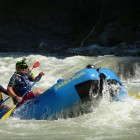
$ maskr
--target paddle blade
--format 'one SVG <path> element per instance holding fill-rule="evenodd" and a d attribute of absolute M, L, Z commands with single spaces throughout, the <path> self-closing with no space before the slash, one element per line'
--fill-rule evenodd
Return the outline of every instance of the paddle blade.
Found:
<path fill-rule="evenodd" d="M 129 96 L 134 96 L 135 94 L 136 93 L 130 92 L 129 91 Z"/>
<path fill-rule="evenodd" d="M 33 68 L 37 68 L 40 64 L 40 62 L 36 62 L 35 64 L 34 62 Z"/>
<path fill-rule="evenodd" d="M 140 100 L 140 95 L 138 93 L 136 96 L 137 97 L 135 98 Z"/>
<path fill-rule="evenodd" d="M 12 109 L 7 112 L 1 119 L 2 120 L 4 120 L 10 117 L 11 115 L 11 114 L 16 107 L 16 104 Z"/>
<path fill-rule="evenodd" d="M 138 93 L 136 93 L 130 92 L 129 95 L 131 98 L 133 96 L 134 97 L 139 100 L 140 100 L 140 94 Z"/>

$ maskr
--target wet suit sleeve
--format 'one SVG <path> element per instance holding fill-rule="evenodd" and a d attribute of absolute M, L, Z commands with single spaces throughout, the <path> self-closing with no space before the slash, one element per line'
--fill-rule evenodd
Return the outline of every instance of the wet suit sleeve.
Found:
<path fill-rule="evenodd" d="M 9 84 L 8 82 L 8 86 L 12 87 L 15 86 L 16 82 L 16 78 L 17 80 L 16 76 L 17 77 L 14 73 L 13 75 L 10 79 Z"/>
<path fill-rule="evenodd" d="M 9 96 L 9 94 L 8 94 L 6 89 L 2 86 L 0 84 L 0 92 L 1 92 Z"/>

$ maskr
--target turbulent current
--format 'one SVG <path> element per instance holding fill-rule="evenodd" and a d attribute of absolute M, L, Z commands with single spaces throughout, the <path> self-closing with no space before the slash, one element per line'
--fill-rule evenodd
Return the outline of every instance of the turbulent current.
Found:
<path fill-rule="evenodd" d="M 135 98 L 136 94 L 140 94 L 140 57 L 126 57 L 104 56 L 93 57 L 81 56 L 61 56 L 44 54 L 40 55 L 30 54 L 20 54 L 16 53 L 10 54 L 6 54 L 2 53 L 4 54 L 0 54 L 0 84 L 6 88 L 10 78 L 15 70 L 15 63 L 22 58 L 25 57 L 27 58 L 27 62 L 31 68 L 36 61 L 42 62 L 39 68 L 33 69 L 33 73 L 37 75 L 40 71 L 44 71 L 45 75 L 42 77 L 41 81 L 37 83 L 34 87 L 34 89 L 38 88 L 44 90 L 46 90 L 54 84 L 61 78 L 65 78 L 70 76 L 76 72 L 86 67 L 86 65 L 91 64 L 95 65 L 97 68 L 101 67 L 108 68 L 112 69 L 118 76 L 123 83 L 128 93 L 135 93 L 129 99 L 124 102 L 110 102 L 107 98 L 103 98 L 100 102 L 98 106 L 91 105 L 89 113 L 86 113 L 73 118 L 69 117 L 65 118 L 61 117 L 56 120 L 21 120 L 17 118 L 10 118 L 0 122 L 0 140 L 16 140 L 56 140 L 133 140 L 140 140 L 140 100 Z M 10 98 L 6 103 L 11 106 L 14 106 Z M 6 97 L 4 94 L 4 100 Z"/>

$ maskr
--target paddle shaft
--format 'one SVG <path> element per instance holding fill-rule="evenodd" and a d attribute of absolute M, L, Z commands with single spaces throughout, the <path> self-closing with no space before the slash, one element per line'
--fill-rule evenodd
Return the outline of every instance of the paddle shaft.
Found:
<path fill-rule="evenodd" d="M 36 83 L 37 82 L 38 82 L 41 76 L 40 75 L 38 76 L 37 77 L 34 82 L 23 95 L 22 98 L 23 100 L 24 98 L 28 93 L 31 89 Z M 17 102 L 16 105 L 16 107 L 21 103 Z"/>
<path fill-rule="evenodd" d="M 0 101 L 0 105 L 1 105 L 11 97 L 7 97 L 6 99 L 1 102 Z"/>

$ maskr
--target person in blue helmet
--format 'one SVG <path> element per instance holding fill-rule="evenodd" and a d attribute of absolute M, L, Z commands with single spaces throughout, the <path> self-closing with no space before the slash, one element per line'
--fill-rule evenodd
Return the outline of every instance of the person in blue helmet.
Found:
<path fill-rule="evenodd" d="M 32 75 L 32 74 L 29 70 L 27 63 L 26 64 L 25 59 L 21 60 L 16 63 L 16 71 L 12 76 L 10 79 L 9 84 L 8 82 L 7 91 L 8 93 L 12 98 L 15 105 L 17 102 L 22 103 L 27 100 L 28 100 L 32 99 L 36 97 L 42 93 L 42 91 L 38 89 L 38 90 L 29 91 L 27 95 L 26 95 L 23 100 L 22 98 L 23 94 L 29 89 L 31 85 L 30 82 L 33 82 L 37 77 L 36 75 L 36 77 Z M 38 76 L 42 77 L 44 74 L 44 72 L 40 72 Z M 40 77 L 39 81 L 41 79 Z"/>

